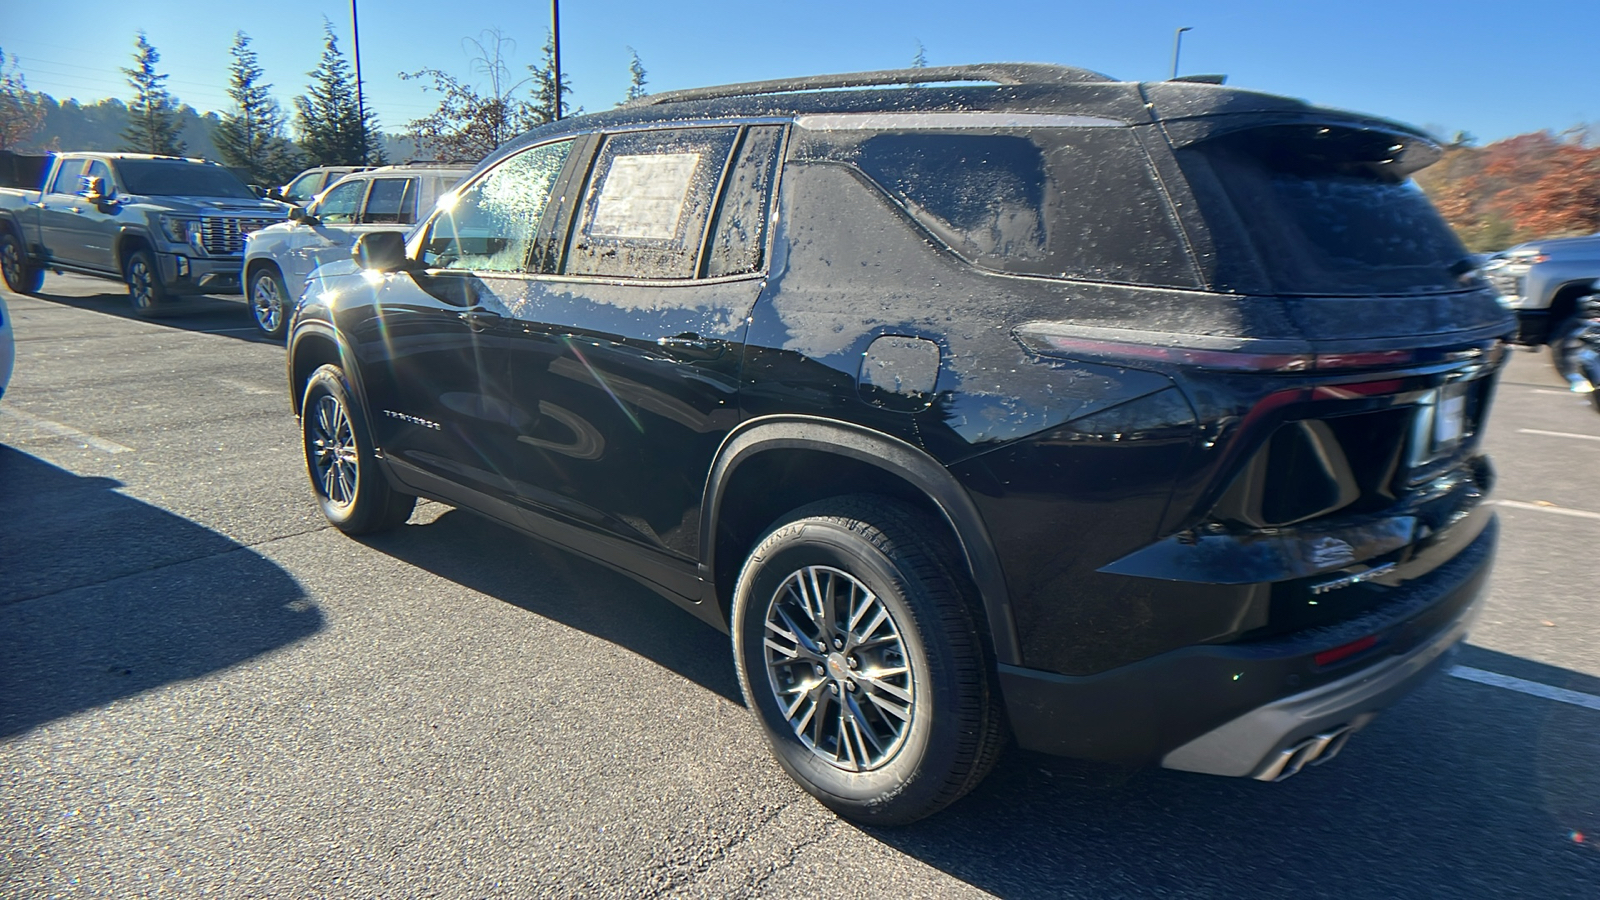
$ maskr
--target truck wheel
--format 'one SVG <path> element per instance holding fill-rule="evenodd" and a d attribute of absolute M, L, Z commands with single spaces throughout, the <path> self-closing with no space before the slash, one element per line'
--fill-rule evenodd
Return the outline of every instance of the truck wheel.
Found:
<path fill-rule="evenodd" d="M 739 680 L 746 700 L 781 765 L 803 788 L 841 816 L 877 825 L 905 824 L 933 814 L 967 793 L 990 771 L 1001 750 L 1004 731 L 985 644 L 974 622 L 971 590 L 941 562 L 948 556 L 925 515 L 888 498 L 857 496 L 824 501 L 794 511 L 757 543 L 738 578 L 731 629 Z"/>
<path fill-rule="evenodd" d="M 30 295 L 38 293 L 42 286 L 45 273 L 44 269 L 30 264 L 21 241 L 14 233 L 8 230 L 0 230 L 0 273 L 8 289 L 19 294 Z"/>
<path fill-rule="evenodd" d="M 163 310 L 167 297 L 166 290 L 163 284 L 153 255 L 148 250 L 136 250 L 128 257 L 124 271 L 130 302 L 135 315 L 145 317 L 154 315 Z"/>
<path fill-rule="evenodd" d="M 323 365 L 312 374 L 305 391 L 301 415 L 305 461 L 314 492 L 327 520 L 348 535 L 368 534 L 390 529 L 406 522 L 415 506 L 416 497 L 393 490 L 376 462 L 373 445 L 361 410 L 351 400 L 344 373 L 335 365 Z"/>
<path fill-rule="evenodd" d="M 288 324 L 289 307 L 287 302 L 288 294 L 280 274 L 275 266 L 268 264 L 260 266 L 252 275 L 248 287 L 249 303 L 253 321 L 262 334 L 273 339 L 282 339 Z"/>

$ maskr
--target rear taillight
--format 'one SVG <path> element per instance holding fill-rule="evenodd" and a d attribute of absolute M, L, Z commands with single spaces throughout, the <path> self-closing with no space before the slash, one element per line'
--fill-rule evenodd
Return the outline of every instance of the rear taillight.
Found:
<path fill-rule="evenodd" d="M 1377 635 L 1369 635 L 1358 640 L 1315 654 L 1314 659 L 1317 666 L 1326 666 L 1360 653 L 1376 645 L 1378 641 Z"/>
<path fill-rule="evenodd" d="M 1306 373 L 1310 372 L 1402 367 L 1417 360 L 1417 352 L 1408 349 L 1373 351 L 1301 353 L 1265 353 L 1243 350 L 1200 348 L 1175 344 L 1148 344 L 1078 337 L 1028 329 L 1018 329 L 1016 336 L 1028 348 L 1043 355 L 1153 361 L 1218 371 L 1267 373 Z"/>

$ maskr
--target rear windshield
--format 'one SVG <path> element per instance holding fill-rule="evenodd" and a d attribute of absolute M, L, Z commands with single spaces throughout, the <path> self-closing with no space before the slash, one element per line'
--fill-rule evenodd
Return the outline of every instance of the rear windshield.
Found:
<path fill-rule="evenodd" d="M 147 160 L 121 159 L 113 161 L 121 186 L 127 193 L 148 196 L 184 196 L 256 199 L 256 195 L 232 173 L 219 166 L 170 160 Z"/>
<path fill-rule="evenodd" d="M 878 133 L 862 140 L 854 155 L 856 164 L 925 227 L 959 255 L 978 266 L 1004 273 L 1151 285 L 1194 287 L 1198 280 L 1144 152 L 1128 127 L 1061 128 L 1008 131 Z"/>
<path fill-rule="evenodd" d="M 1242 225 L 1271 286 L 1277 293 L 1306 295 L 1438 292 L 1461 289 L 1460 275 L 1469 268 L 1467 251 L 1397 160 L 1404 148 L 1392 134 L 1296 125 L 1256 129 L 1215 138 L 1177 152 L 1194 185 L 1203 213 L 1213 204 L 1227 203 Z M 1206 168 L 1216 179 L 1197 177 Z"/>

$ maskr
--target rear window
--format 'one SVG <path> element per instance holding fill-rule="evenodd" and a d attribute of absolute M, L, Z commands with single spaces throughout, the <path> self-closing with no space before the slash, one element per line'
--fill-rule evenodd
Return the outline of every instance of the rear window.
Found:
<path fill-rule="evenodd" d="M 1419 188 L 1407 178 L 1401 159 L 1404 139 L 1379 132 L 1297 125 L 1262 128 L 1222 136 L 1178 151 L 1180 163 L 1191 176 L 1203 214 L 1213 204 L 1227 204 L 1240 223 L 1273 289 L 1281 294 L 1332 295 L 1435 292 L 1462 289 L 1461 274 L 1469 269 L 1468 253 Z M 1207 169 L 1214 178 L 1199 177 L 1198 169 Z"/>
<path fill-rule="evenodd" d="M 855 164 L 952 250 L 976 266 L 1007 273 L 1151 285 L 1194 287 L 1197 279 L 1164 197 L 1156 183 L 1146 155 L 1128 127 L 1064 128 L 1017 131 L 879 133 L 860 142 Z"/>

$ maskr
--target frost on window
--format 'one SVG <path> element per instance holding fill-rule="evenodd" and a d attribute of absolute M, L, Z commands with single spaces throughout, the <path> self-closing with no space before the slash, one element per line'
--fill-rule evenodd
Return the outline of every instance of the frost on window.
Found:
<path fill-rule="evenodd" d="M 701 153 L 670 153 L 669 154 L 614 156 L 602 183 L 589 233 L 593 237 L 669 240 L 675 237 L 693 176 L 700 163 Z"/>
<path fill-rule="evenodd" d="M 720 127 L 641 131 L 607 136 L 595 159 L 580 211 L 581 220 L 573 235 L 565 270 L 569 274 L 630 278 L 678 279 L 695 277 L 712 206 L 738 130 Z"/>
<path fill-rule="evenodd" d="M 572 142 L 568 141 L 536 147 L 506 159 L 452 198 L 449 194 L 439 202 L 443 211 L 434 219 L 424 246 L 423 262 L 431 267 L 501 272 L 521 271 L 525 267 L 552 189 L 565 161 Z"/>

